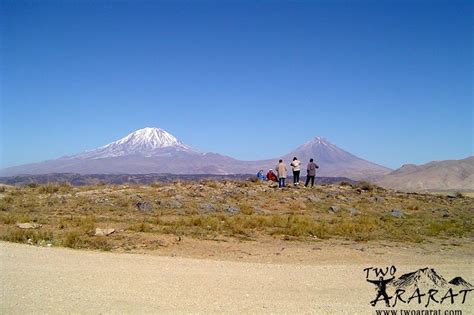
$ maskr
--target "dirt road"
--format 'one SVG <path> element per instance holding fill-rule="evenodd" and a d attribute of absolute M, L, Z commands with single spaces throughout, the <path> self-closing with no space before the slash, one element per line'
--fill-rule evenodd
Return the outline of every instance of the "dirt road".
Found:
<path fill-rule="evenodd" d="M 60 248 L 45 248 L 0 242 L 0 314 L 23 313 L 103 313 L 249 313 L 280 313 L 297 314 L 304 313 L 327 314 L 376 314 L 368 302 L 375 297 L 374 287 L 366 281 L 363 269 L 372 264 L 362 264 L 349 261 L 336 261 L 319 265 L 284 264 L 224 261 L 134 254 L 122 254 L 72 250 Z M 468 258 L 441 264 L 433 262 L 432 266 L 447 279 L 460 275 L 465 279 L 474 280 L 474 269 Z M 413 257 L 408 264 L 406 260 L 399 262 L 393 254 L 393 263 L 397 268 L 397 275 L 424 267 L 422 257 Z M 447 305 L 447 309 L 461 309 L 468 315 L 473 305 L 473 296 L 469 296 L 466 304 Z M 440 308 L 436 305 L 432 309 Z"/>

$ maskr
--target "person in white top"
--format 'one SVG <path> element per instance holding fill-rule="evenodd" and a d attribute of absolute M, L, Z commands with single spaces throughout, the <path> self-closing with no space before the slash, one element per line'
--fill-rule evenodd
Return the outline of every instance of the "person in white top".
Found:
<path fill-rule="evenodd" d="M 299 179 L 301 167 L 301 163 L 295 156 L 291 164 L 293 173 L 293 178 L 294 186 L 300 185 L 299 184 Z"/>

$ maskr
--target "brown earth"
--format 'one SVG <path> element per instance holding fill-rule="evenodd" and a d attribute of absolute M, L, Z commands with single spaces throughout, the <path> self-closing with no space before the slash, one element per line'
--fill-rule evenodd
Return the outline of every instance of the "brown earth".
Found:
<path fill-rule="evenodd" d="M 438 253 L 435 248 L 394 247 L 373 244 L 363 249 L 356 244 L 342 244 L 323 242 L 316 248 L 305 247 L 298 243 L 281 243 L 261 244 L 194 241 L 189 243 L 184 239 L 181 249 L 144 254 L 125 254 L 40 247 L 0 242 L 0 313 L 5 314 L 32 313 L 38 314 L 91 313 L 111 314 L 116 313 L 198 313 L 213 314 L 222 313 L 243 314 L 375 314 L 375 309 L 386 309 L 380 304 L 373 308 L 368 304 L 375 296 L 374 286 L 366 281 L 364 268 L 396 265 L 398 275 L 426 267 L 434 268 L 448 280 L 459 275 L 471 283 L 474 276 L 472 245 L 450 246 Z M 469 295 L 464 305 L 458 300 L 453 304 L 435 304 L 426 309 L 436 310 L 461 311 L 465 314 L 472 314 L 473 298 Z M 409 305 L 401 304 L 396 309 L 425 309 L 413 303 Z M 199 257 L 208 254 L 212 259 L 184 258 L 180 255 Z M 160 256 L 155 253 L 174 256 Z"/>
<path fill-rule="evenodd" d="M 473 199 L 461 194 L 442 195 L 405 193 L 388 190 L 365 183 L 320 186 L 310 189 L 290 187 L 280 190 L 268 183 L 203 181 L 198 183 L 175 183 L 146 185 L 104 185 L 77 187 L 63 184 L 33 185 L 21 187 L 4 186 L 0 192 L 0 237 L 5 240 L 36 246 L 0 242 L 1 313 L 274 313 L 365 314 L 375 312 L 368 303 L 374 296 L 374 286 L 366 281 L 363 268 L 396 265 L 398 275 L 426 267 L 434 268 L 448 280 L 458 276 L 473 284 Z M 471 300 L 465 305 L 443 305 L 444 308 L 470 310 Z M 98 229 L 115 232 L 107 236 L 96 236 Z M 76 251 L 60 247 L 83 249 Z"/>

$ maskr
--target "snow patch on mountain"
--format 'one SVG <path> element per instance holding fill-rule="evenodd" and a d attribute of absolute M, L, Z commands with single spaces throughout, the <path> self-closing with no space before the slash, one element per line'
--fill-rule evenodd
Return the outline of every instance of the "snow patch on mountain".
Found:
<path fill-rule="evenodd" d="M 199 153 L 183 143 L 171 134 L 160 128 L 152 128 L 148 127 L 146 128 L 140 129 L 114 142 L 108 144 L 99 148 L 76 155 L 62 158 L 63 159 L 71 159 L 75 158 L 84 159 L 97 159 L 118 157 L 130 155 L 137 155 L 147 157 L 169 155 L 177 151 L 193 153 Z"/>

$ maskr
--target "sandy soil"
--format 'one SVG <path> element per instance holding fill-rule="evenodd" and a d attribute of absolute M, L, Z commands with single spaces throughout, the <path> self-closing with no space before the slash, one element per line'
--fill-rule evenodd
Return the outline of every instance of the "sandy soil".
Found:
<path fill-rule="evenodd" d="M 158 240 L 159 250 L 140 249 L 131 251 L 133 253 L 205 259 L 285 264 L 298 264 L 313 265 L 343 263 L 349 262 L 364 264 L 370 263 L 389 264 L 395 259 L 398 263 L 407 264 L 416 256 L 418 264 L 451 263 L 454 257 L 458 263 L 468 263 L 474 261 L 474 242 L 469 238 L 447 239 L 421 243 L 395 243 L 388 241 L 357 242 L 348 240 L 340 240 L 336 239 L 326 240 L 315 239 L 306 241 L 295 241 L 287 237 L 268 237 L 262 236 L 256 241 L 240 241 L 234 238 L 221 237 L 214 239 L 202 240 L 186 237 L 179 238 L 169 235 L 161 235 Z M 156 236 L 149 241 L 156 242 Z M 115 250 L 120 252 L 121 248 Z"/>
<path fill-rule="evenodd" d="M 214 241 L 202 242 L 184 239 L 177 245 L 164 245 L 160 255 L 112 253 L 73 250 L 61 248 L 48 248 L 0 242 L 0 314 L 33 313 L 242 313 L 253 314 L 257 313 L 375 314 L 375 309 L 382 309 L 381 304 L 374 309 L 368 302 L 375 297 L 374 287 L 365 280 L 364 268 L 372 266 L 383 267 L 387 265 L 396 265 L 398 275 L 428 266 L 435 269 L 447 279 L 459 276 L 474 283 L 473 247 L 440 245 L 431 248 L 411 247 L 394 247 L 389 244 L 364 245 L 340 242 L 322 242 L 317 245 L 283 241 L 264 244 L 218 242 Z M 463 310 L 463 314 L 469 314 L 474 305 L 472 294 L 465 304 L 445 305 L 444 309 Z M 208 254 L 208 259 L 183 257 L 186 252 L 187 256 L 200 257 Z M 224 254 L 227 247 L 230 254 Z"/>

